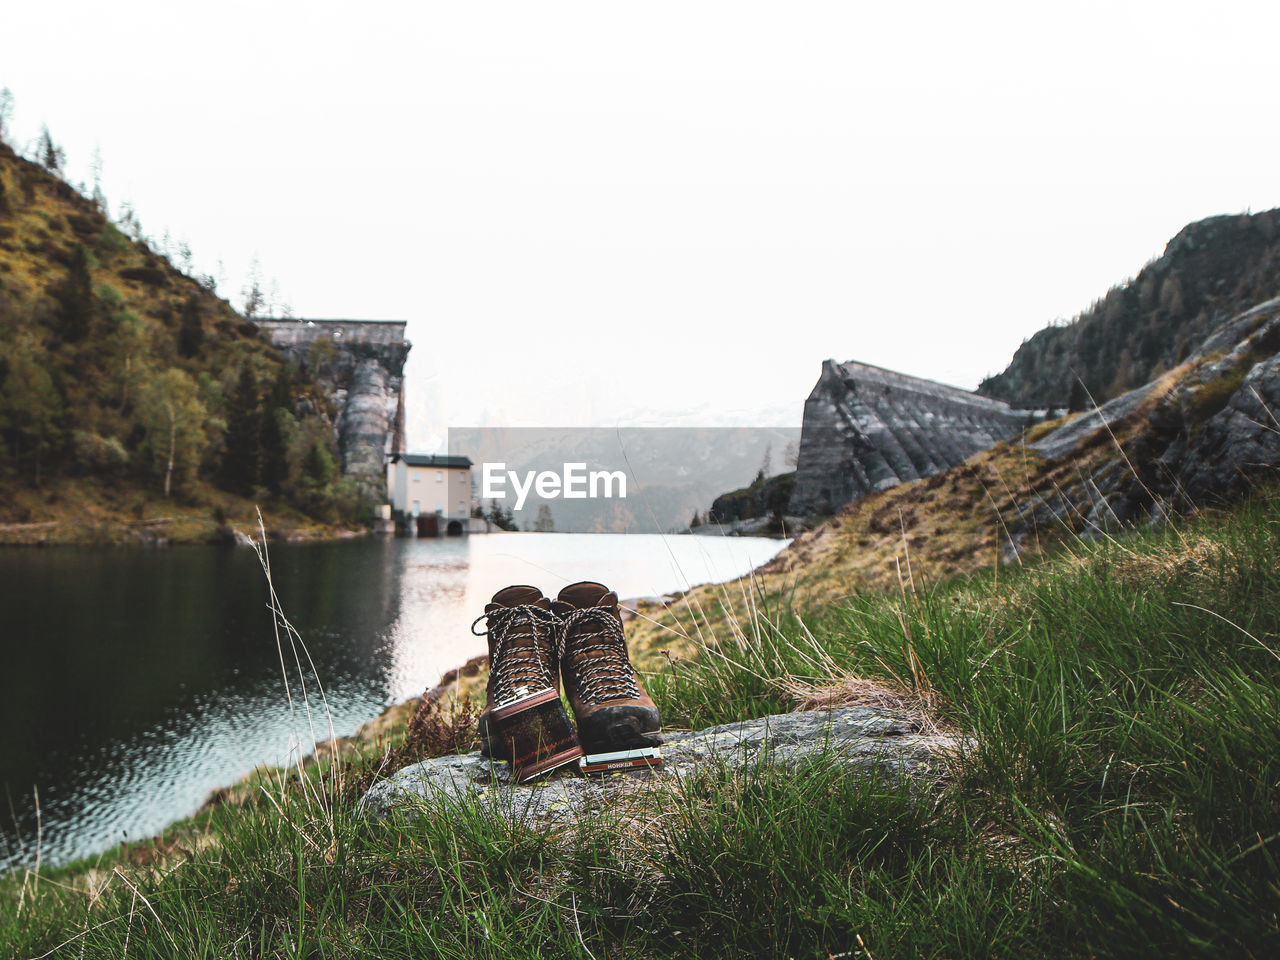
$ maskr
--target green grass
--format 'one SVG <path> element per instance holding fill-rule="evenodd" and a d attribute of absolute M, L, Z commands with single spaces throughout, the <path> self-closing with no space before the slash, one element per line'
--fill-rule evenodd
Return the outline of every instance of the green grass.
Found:
<path fill-rule="evenodd" d="M 1263 955 L 1280 948 L 1280 869 L 1280 548 L 1280 506 L 1274 497 L 1245 505 L 1225 517 L 1120 541 L 1079 545 L 998 584 L 990 575 L 901 596 L 866 595 L 799 618 L 790 609 L 768 610 L 719 651 L 661 679 L 661 696 L 694 725 L 731 720 L 744 701 L 776 710 L 787 698 L 780 680 L 801 677 L 820 687 L 841 677 L 885 676 L 972 738 L 945 804 L 966 824 L 968 849 L 999 838 L 997 846 L 1039 871 L 1040 894 L 1054 905 L 1019 951 L 1125 956 L 1144 952 Z"/>
<path fill-rule="evenodd" d="M 580 827 L 548 831 L 505 812 L 493 801 L 441 802 L 388 824 L 372 825 L 292 780 L 208 813 L 173 842 L 193 851 L 144 865 L 117 850 L 90 887 L 87 863 L 42 873 L 37 894 L 31 873 L 0 879 L 0 939 L 16 957 L 40 956 L 77 936 L 53 956 L 366 957 L 988 957 L 1275 956 L 1280 947 L 1280 499 L 1272 494 L 1179 528 L 1062 549 L 1039 563 L 897 594 L 856 593 L 836 603 L 800 611 L 783 596 L 756 597 L 757 616 L 735 628 L 703 624 L 703 639 L 715 648 L 664 670 L 648 684 L 669 722 L 699 726 L 789 709 L 799 690 L 838 699 L 853 679 L 874 678 L 967 740 L 949 781 L 928 788 L 847 776 L 834 764 L 815 763 L 793 774 L 766 768 L 692 778 L 635 808 L 591 814 Z"/>

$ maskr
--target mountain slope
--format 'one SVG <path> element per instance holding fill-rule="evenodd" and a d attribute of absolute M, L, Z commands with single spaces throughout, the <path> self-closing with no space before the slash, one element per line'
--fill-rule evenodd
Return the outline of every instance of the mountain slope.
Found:
<path fill-rule="evenodd" d="M 1111 537 L 1123 528 L 1162 524 L 1171 517 L 1234 501 L 1256 488 L 1280 481 L 1280 301 L 1277 297 L 1229 319 L 1173 370 L 1089 413 L 1040 424 L 941 473 L 861 498 L 794 542 L 769 563 L 738 583 L 694 588 L 671 605 L 641 604 L 641 618 L 629 629 L 638 650 L 687 652 L 706 624 L 745 622 L 755 595 L 784 596 L 800 607 L 870 590 L 900 590 L 1001 565 L 1020 564 L 1025 556 L 1081 540 Z"/>
<path fill-rule="evenodd" d="M 1087 408 L 1089 399 L 1101 403 L 1154 378 L 1185 360 L 1192 349 L 1226 318 L 1280 293 L 1280 209 L 1261 213 L 1212 217 L 1186 226 L 1167 245 L 1162 255 L 1145 266 L 1136 277 L 1117 286 L 1067 325 L 1045 327 L 1020 346 L 1007 369 L 980 384 L 978 392 L 1023 407 Z M 1085 389 L 1073 385 L 1078 377 Z"/>
<path fill-rule="evenodd" d="M 29 539 L 27 524 L 53 525 L 37 539 L 98 538 L 91 527 L 127 527 L 145 523 L 156 508 L 207 518 L 253 511 L 238 496 L 273 502 L 299 524 L 298 507 L 329 521 L 342 516 L 328 401 L 300 370 L 293 369 L 205 282 L 186 275 L 142 241 L 131 240 L 84 197 L 57 176 L 0 144 L 0 433 L 0 540 Z"/>

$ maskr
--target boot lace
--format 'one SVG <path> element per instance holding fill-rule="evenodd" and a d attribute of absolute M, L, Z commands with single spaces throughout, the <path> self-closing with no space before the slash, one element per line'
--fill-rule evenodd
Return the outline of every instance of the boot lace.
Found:
<path fill-rule="evenodd" d="M 472 634 L 479 636 L 490 636 L 492 641 L 490 669 L 494 684 L 494 700 L 497 705 L 554 685 L 552 666 L 544 656 L 544 644 L 548 638 L 553 638 L 558 619 L 552 612 L 531 605 L 520 605 L 499 609 L 477 618 L 472 624 Z M 476 624 L 487 618 L 486 631 L 475 631 Z"/>
<path fill-rule="evenodd" d="M 639 694 L 635 671 L 629 659 L 622 625 L 610 607 L 586 607 L 571 611 L 561 618 L 557 639 L 557 654 L 563 663 L 566 659 L 570 630 L 581 625 L 588 625 L 573 639 L 572 666 L 576 673 L 578 697 L 586 702 L 596 704 L 619 699 L 637 699 Z"/>

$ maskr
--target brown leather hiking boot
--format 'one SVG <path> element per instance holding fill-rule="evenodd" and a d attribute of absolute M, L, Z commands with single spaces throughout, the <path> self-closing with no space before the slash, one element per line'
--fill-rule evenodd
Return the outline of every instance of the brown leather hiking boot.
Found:
<path fill-rule="evenodd" d="M 496 710 L 550 688 L 554 690 L 558 699 L 560 687 L 557 668 L 555 630 L 558 618 L 551 612 L 551 603 L 538 588 L 527 585 L 513 585 L 498 591 L 484 609 L 484 614 L 471 625 L 474 634 L 487 635 L 489 651 L 489 675 L 487 685 L 487 703 L 477 722 L 484 755 L 511 760 L 509 746 L 499 732 L 493 715 Z M 482 619 L 487 619 L 487 630 L 482 634 L 477 632 L 474 626 Z"/>
<path fill-rule="evenodd" d="M 662 743 L 659 713 L 652 699 L 645 692 L 629 658 L 616 595 L 602 584 L 586 581 L 565 586 L 551 607 L 560 620 L 558 635 L 558 655 L 566 692 L 577 722 L 579 737 L 587 754 L 658 746 Z"/>

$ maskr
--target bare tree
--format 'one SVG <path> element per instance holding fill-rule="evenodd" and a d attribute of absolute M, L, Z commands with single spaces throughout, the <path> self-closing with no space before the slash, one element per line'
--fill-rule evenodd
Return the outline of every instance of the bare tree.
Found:
<path fill-rule="evenodd" d="M 250 262 L 249 272 L 246 284 L 242 291 L 243 301 L 242 313 L 247 318 L 252 318 L 261 314 L 266 304 L 266 297 L 263 287 L 261 269 L 256 254 Z"/>
<path fill-rule="evenodd" d="M 120 212 L 117 223 L 118 228 L 136 242 L 142 242 L 144 238 L 140 221 L 131 204 L 126 201 L 121 206 Z"/>
<path fill-rule="evenodd" d="M 106 198 L 101 186 L 103 163 L 100 149 L 96 145 L 91 156 L 90 169 L 92 180 L 92 190 L 91 199 L 96 208 L 105 215 L 108 215 L 108 207 Z"/>
<path fill-rule="evenodd" d="M 14 96 L 9 88 L 5 87 L 0 90 L 0 142 L 7 142 L 10 122 L 14 111 Z"/>
<path fill-rule="evenodd" d="M 270 282 L 266 305 L 266 315 L 270 318 L 275 318 L 278 306 L 281 301 L 281 297 L 278 282 L 274 276 Z"/>

